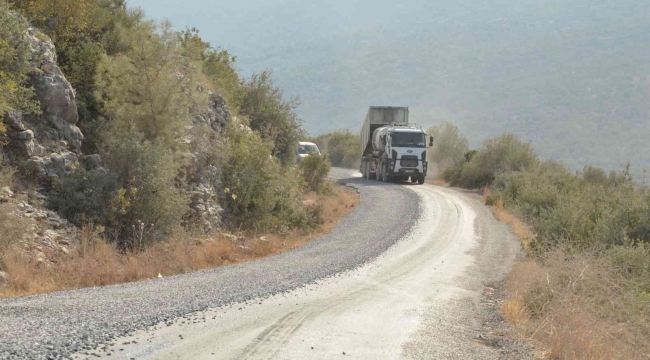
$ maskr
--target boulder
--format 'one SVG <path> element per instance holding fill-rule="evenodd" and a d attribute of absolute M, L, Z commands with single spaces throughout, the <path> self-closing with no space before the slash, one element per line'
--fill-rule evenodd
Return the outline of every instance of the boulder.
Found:
<path fill-rule="evenodd" d="M 78 169 L 79 165 L 78 158 L 76 154 L 72 152 L 66 152 L 62 153 L 53 153 L 48 157 L 44 157 L 32 156 L 27 162 L 25 166 L 27 170 L 42 182 L 47 183 L 54 179 L 56 179 L 68 174 Z"/>

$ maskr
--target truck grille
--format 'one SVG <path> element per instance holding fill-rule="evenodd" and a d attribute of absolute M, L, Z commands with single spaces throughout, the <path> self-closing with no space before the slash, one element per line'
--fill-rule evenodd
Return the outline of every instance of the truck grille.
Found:
<path fill-rule="evenodd" d="M 418 157 L 416 156 L 402 156 L 401 160 L 400 161 L 400 166 L 403 167 L 417 167 L 418 165 Z"/>

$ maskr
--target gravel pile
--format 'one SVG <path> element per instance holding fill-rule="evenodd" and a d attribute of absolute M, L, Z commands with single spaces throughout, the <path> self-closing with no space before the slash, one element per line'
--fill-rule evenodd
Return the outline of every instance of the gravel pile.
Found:
<path fill-rule="evenodd" d="M 341 272 L 351 270 L 375 258 L 408 233 L 418 219 L 419 197 L 404 186 L 357 179 L 351 179 L 344 182 L 355 183 L 361 194 L 362 202 L 334 231 L 292 251 L 253 262 L 234 265 L 200 272 L 107 287 L 83 289 L 0 301 L 0 359 L 32 359 L 65 358 L 78 351 L 88 350 L 134 331 L 198 311 L 269 296 L 294 289 Z M 400 219 L 395 219 L 394 214 L 400 214 Z"/>

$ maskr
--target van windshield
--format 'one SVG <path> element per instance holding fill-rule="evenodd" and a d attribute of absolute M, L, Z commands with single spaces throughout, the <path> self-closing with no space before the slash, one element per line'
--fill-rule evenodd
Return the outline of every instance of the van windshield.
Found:
<path fill-rule="evenodd" d="M 426 146 L 425 133 L 407 132 L 395 132 L 391 134 L 392 144 L 393 147 L 420 147 L 424 148 Z"/>
<path fill-rule="evenodd" d="M 298 153 L 301 154 L 318 154 L 318 148 L 314 145 L 299 145 L 298 149 Z"/>

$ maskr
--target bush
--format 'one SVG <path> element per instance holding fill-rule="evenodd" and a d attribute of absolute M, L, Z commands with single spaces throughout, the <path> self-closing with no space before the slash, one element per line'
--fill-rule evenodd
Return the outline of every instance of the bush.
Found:
<path fill-rule="evenodd" d="M 64 177 L 54 184 L 52 192 L 48 198 L 48 207 L 58 212 L 71 222 L 78 226 L 82 226 L 84 222 L 89 222 L 97 224 L 105 224 L 110 201 L 115 196 L 117 191 L 120 187 L 118 176 L 112 173 L 93 172 L 83 172 L 70 175 Z"/>
<path fill-rule="evenodd" d="M 328 155 L 331 162 L 332 166 L 357 169 L 361 157 L 360 146 L 360 139 L 359 135 L 354 135 L 348 130 L 340 131 L 335 131 L 319 136 L 312 141 L 317 144 L 322 153 Z"/>
<path fill-rule="evenodd" d="M 124 245 L 133 240 L 136 235 L 144 237 L 144 241 L 160 240 L 171 233 L 174 227 L 180 224 L 181 217 L 186 212 L 189 200 L 175 185 L 175 179 L 180 165 L 175 162 L 170 150 L 161 145 L 146 141 L 143 134 L 132 129 L 125 134 L 109 130 L 106 134 L 102 147 L 102 156 L 109 170 L 118 175 L 120 187 L 115 193 L 110 203 L 110 211 L 107 224 Z"/>
<path fill-rule="evenodd" d="M 325 180 L 329 173 L 331 167 L 326 155 L 322 155 L 312 154 L 303 159 L 300 163 L 299 166 L 303 180 L 305 181 L 309 189 L 316 192 L 322 192 L 324 188 Z"/>
<path fill-rule="evenodd" d="M 300 200 L 301 176 L 295 166 L 282 166 L 279 160 L 271 155 L 273 145 L 269 142 L 262 140 L 259 134 L 246 128 L 241 128 L 236 124 L 232 124 L 228 127 L 226 135 L 229 144 L 228 158 L 224 164 L 222 175 L 222 182 L 226 193 L 225 206 L 232 219 L 239 226 L 256 231 L 284 232 L 296 228 L 307 230 L 312 228 L 318 223 L 321 211 L 316 208 L 305 208 Z"/>
<path fill-rule="evenodd" d="M 4 0 L 0 0 L 0 123 L 1 125 L 5 112 L 13 109 L 28 112 L 37 112 L 39 108 L 39 104 L 33 97 L 33 89 L 26 86 L 27 75 L 30 69 L 27 59 L 28 53 L 28 44 L 25 40 L 26 24 L 17 17 L 10 13 L 8 3 Z M 0 135 L 6 130 L 3 125 L 0 126 Z"/>
<path fill-rule="evenodd" d="M 499 174 L 505 173 L 511 171 L 523 171 L 527 169 L 531 169 L 538 165 L 539 161 L 537 157 L 534 153 L 530 144 L 522 142 L 514 135 L 509 134 L 494 138 L 490 138 L 485 141 L 483 146 L 478 152 L 474 151 L 469 151 L 464 154 L 464 163 L 461 158 L 443 174 L 445 180 L 456 186 L 460 186 L 468 188 L 479 188 L 490 185 Z"/>

